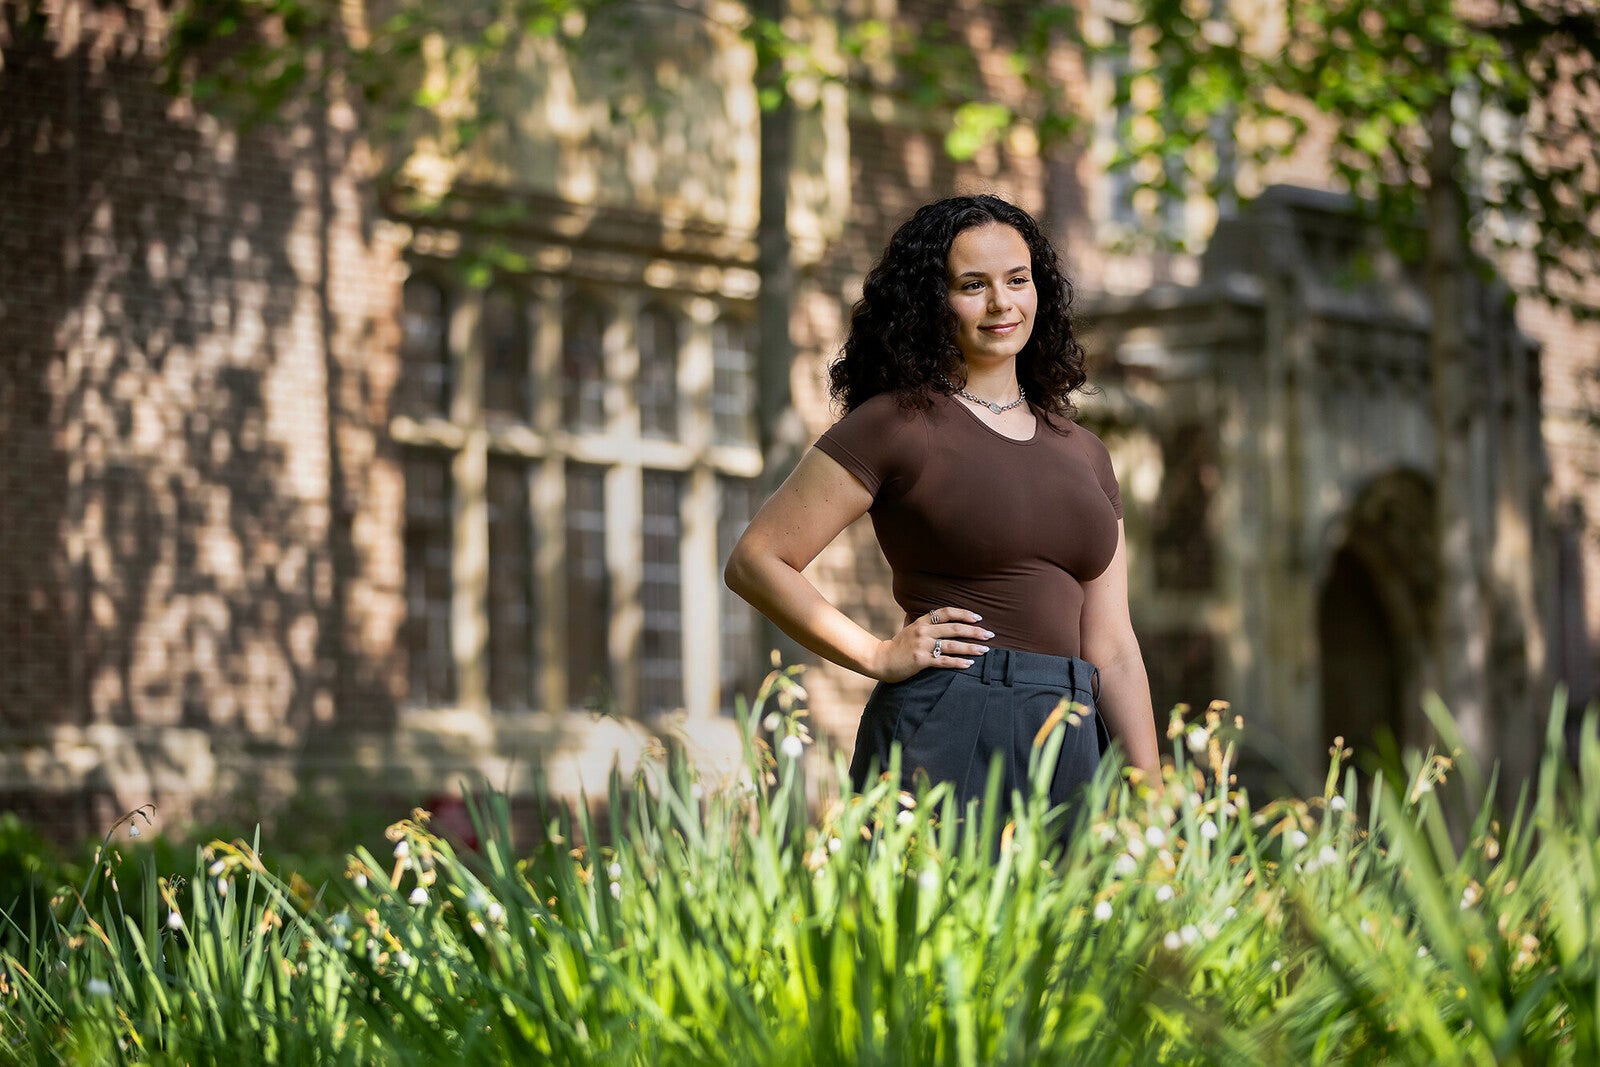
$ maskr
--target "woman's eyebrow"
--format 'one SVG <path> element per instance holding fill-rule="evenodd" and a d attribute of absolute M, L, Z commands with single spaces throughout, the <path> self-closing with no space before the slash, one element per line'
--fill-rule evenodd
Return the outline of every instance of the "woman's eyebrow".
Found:
<path fill-rule="evenodd" d="M 975 269 L 964 272 L 956 276 L 957 278 L 976 277 L 980 278 L 984 276 L 984 272 Z M 1009 275 L 1030 270 L 1031 268 L 1026 265 L 1019 265 L 1002 272 L 1003 275 Z"/>

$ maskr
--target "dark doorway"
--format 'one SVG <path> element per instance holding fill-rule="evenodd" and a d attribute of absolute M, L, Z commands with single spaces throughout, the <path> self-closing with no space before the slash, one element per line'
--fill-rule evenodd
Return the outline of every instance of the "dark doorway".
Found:
<path fill-rule="evenodd" d="M 1405 743 L 1402 708 L 1404 651 L 1371 571 L 1356 554 L 1345 548 L 1336 554 L 1320 598 L 1318 619 L 1321 666 L 1320 686 L 1324 741 L 1340 736 L 1358 752 L 1373 749 L 1375 740 L 1387 733 L 1397 745 Z"/>

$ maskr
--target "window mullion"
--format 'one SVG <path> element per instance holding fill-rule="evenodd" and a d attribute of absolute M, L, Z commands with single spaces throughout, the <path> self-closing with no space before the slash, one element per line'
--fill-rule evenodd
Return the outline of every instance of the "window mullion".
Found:
<path fill-rule="evenodd" d="M 637 446 L 620 449 L 623 460 L 607 473 L 605 499 L 607 564 L 612 576 L 608 648 L 618 710 L 629 716 L 639 715 L 642 705 L 639 659 L 641 654 L 643 549 L 641 532 L 643 484 Z M 639 413 L 633 390 L 638 365 L 635 327 L 641 299 L 629 293 L 613 307 L 614 314 L 605 333 L 604 357 L 608 437 L 629 446 L 636 446 L 640 435 Z"/>
<path fill-rule="evenodd" d="M 719 678 L 719 642 L 713 638 L 720 633 L 719 597 L 707 594 L 720 587 L 716 531 L 716 482 L 712 469 L 698 463 L 690 475 L 683 505 L 683 537 L 681 542 L 683 645 L 682 653 L 685 707 L 691 717 L 713 716 L 718 704 L 717 693 Z"/>
<path fill-rule="evenodd" d="M 565 458 L 549 450 L 535 469 L 532 490 L 533 521 L 537 548 L 535 574 L 543 608 L 534 621 L 540 668 L 537 690 L 545 708 L 557 711 L 570 705 L 565 668 L 567 653 L 562 605 L 565 592 Z M 562 410 L 561 356 L 563 343 L 562 292 L 560 284 L 544 279 L 533 286 L 530 307 L 533 348 L 531 355 L 534 404 L 532 415 L 534 429 L 548 444 L 559 430 Z"/>
<path fill-rule="evenodd" d="M 713 439 L 712 396 L 713 371 L 712 325 L 718 315 L 715 302 L 702 298 L 696 298 L 689 302 L 687 327 L 680 356 L 679 387 L 682 439 L 696 457 L 704 456 Z"/>

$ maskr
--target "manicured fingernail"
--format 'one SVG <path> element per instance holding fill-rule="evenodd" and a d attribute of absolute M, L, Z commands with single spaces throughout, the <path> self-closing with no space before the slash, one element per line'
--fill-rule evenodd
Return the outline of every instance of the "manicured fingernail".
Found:
<path fill-rule="evenodd" d="M 993 632 L 985 631 L 983 633 L 983 638 L 987 640 L 987 639 L 991 639 L 995 636 Z"/>
<path fill-rule="evenodd" d="M 982 616 L 974 614 L 974 621 L 982 621 Z"/>
<path fill-rule="evenodd" d="M 978 654 L 986 653 L 990 648 L 983 646 L 978 646 Z"/>

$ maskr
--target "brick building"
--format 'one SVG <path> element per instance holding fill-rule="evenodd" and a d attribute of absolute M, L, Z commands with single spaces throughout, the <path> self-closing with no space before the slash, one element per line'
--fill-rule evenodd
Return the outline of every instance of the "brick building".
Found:
<path fill-rule="evenodd" d="M 798 105 L 762 116 L 750 52 L 722 17 L 653 15 L 608 43 L 613 62 L 588 67 L 534 46 L 511 119 L 466 154 L 419 146 L 403 184 L 451 191 L 446 215 L 418 216 L 374 182 L 376 143 L 349 106 L 301 104 L 274 126 L 240 127 L 162 94 L 152 77 L 166 30 L 160 5 L 57 2 L 32 17 L 5 6 L 0 77 L 0 805 L 70 836 L 154 797 L 167 818 L 270 818 L 294 792 L 365 794 L 405 804 L 472 774 L 526 794 L 541 772 L 559 793 L 597 787 L 613 758 L 631 767 L 668 733 L 721 769 L 737 748 L 728 709 L 762 677 L 767 637 L 754 615 L 720 586 L 720 561 L 763 494 L 830 420 L 822 376 L 864 272 L 895 224 L 920 202 L 956 189 L 995 189 L 1042 215 L 1062 241 L 1079 284 L 1099 392 L 1084 400 L 1085 419 L 1111 443 L 1127 501 L 1133 593 L 1158 705 L 1226 696 L 1260 728 L 1266 760 L 1293 775 L 1318 762 L 1324 733 L 1420 729 L 1408 708 L 1427 682 L 1427 419 L 1414 286 L 1403 276 L 1355 298 L 1294 267 L 1347 263 L 1360 249 L 1336 200 L 1280 190 L 1224 225 L 1205 258 L 1110 251 L 1133 224 L 1127 184 L 1107 168 L 1109 128 L 1082 151 L 1044 154 L 1021 134 L 959 166 L 943 151 L 944 126 L 885 95 L 801 83 Z M 1593 426 L 1600 334 L 1525 304 L 1517 323 L 1493 316 L 1488 290 L 1477 329 L 1496 408 L 1480 494 L 1486 572 L 1495 576 L 1496 650 L 1519 664 L 1501 702 L 1505 740 L 1519 738 L 1558 678 L 1590 693 L 1600 614 L 1600 438 Z M 883 634 L 898 624 L 880 557 L 863 522 L 816 561 L 815 579 L 849 613 Z M 824 667 L 806 678 L 816 722 L 847 746 L 867 682 Z M 1003 19 L 976 5 L 965 25 L 995 95 L 1021 92 L 982 44 L 1004 36 Z M 1163 209 L 1174 228 L 1210 230 L 1208 208 L 1175 201 Z M 1107 76 L 1064 63 L 1059 76 L 1093 98 Z M 1277 177 L 1323 185 L 1314 153 Z"/>

